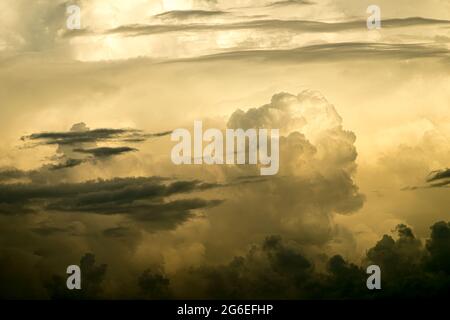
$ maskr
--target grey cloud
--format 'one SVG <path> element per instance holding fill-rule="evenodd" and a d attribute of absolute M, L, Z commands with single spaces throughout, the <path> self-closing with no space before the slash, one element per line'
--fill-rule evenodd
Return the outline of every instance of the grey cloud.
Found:
<path fill-rule="evenodd" d="M 116 238 L 124 238 L 129 237 L 129 236 L 134 234 L 132 230 L 131 229 L 127 227 L 123 227 L 119 226 L 119 227 L 108 228 L 108 229 L 103 230 L 102 234 L 107 237 Z"/>
<path fill-rule="evenodd" d="M 305 20 L 273 20 L 254 20 L 242 22 L 215 24 L 198 23 L 184 24 L 160 24 L 138 25 L 125 25 L 105 32 L 109 34 L 121 34 L 127 36 L 138 36 L 182 31 L 185 32 L 218 31 L 239 30 L 253 29 L 262 31 L 277 30 L 295 32 L 334 32 L 354 30 L 359 29 L 366 30 L 368 23 L 364 20 L 331 23 Z M 430 25 L 449 25 L 450 21 L 413 17 L 415 18 L 395 19 L 388 19 L 383 21 L 383 28 L 391 28 Z"/>
<path fill-rule="evenodd" d="M 22 136 L 21 140 L 25 142 L 30 141 L 36 141 L 38 145 L 74 145 L 82 143 L 92 143 L 110 141 L 114 142 L 117 141 L 144 141 L 149 138 L 158 137 L 169 135 L 172 131 L 168 131 L 153 133 L 146 133 L 141 130 L 125 128 L 106 128 L 90 129 L 83 123 L 80 123 L 73 125 L 71 131 L 55 132 L 48 132 L 34 133 L 26 136 Z"/>
<path fill-rule="evenodd" d="M 122 139 L 123 142 L 143 142 L 150 138 L 153 138 L 166 136 L 171 134 L 173 132 L 171 131 L 162 131 L 164 132 L 152 133 L 136 133 L 132 134 L 129 136 Z"/>
<path fill-rule="evenodd" d="M 0 214 L 3 215 L 11 215 L 24 214 L 28 214 L 35 213 L 36 212 L 34 208 L 28 207 L 26 206 L 22 203 L 10 203 L 0 202 Z"/>
<path fill-rule="evenodd" d="M 17 184 L 0 184 L 0 214 L 23 214 L 37 212 L 41 210 L 64 212 L 91 213 L 105 215 L 123 214 L 132 219 L 147 222 L 156 229 L 165 229 L 172 228 L 194 216 L 192 210 L 208 208 L 219 205 L 222 201 L 197 198 L 170 200 L 169 197 L 173 195 L 185 195 L 189 193 L 211 189 L 221 186 L 216 184 L 204 183 L 200 181 L 170 181 L 164 178 L 156 177 L 147 177 L 143 178 L 117 178 L 110 180 L 100 180 L 81 183 L 59 184 L 39 184 L 35 183 Z M 40 230 L 45 233 L 52 230 Z"/>
<path fill-rule="evenodd" d="M 426 179 L 426 185 L 413 186 L 404 187 L 402 190 L 406 191 L 410 190 L 414 190 L 430 188 L 449 188 L 450 186 L 450 169 L 446 168 L 447 169 L 438 170 L 430 172 L 427 178 Z"/>
<path fill-rule="evenodd" d="M 64 169 L 73 168 L 87 162 L 92 161 L 92 159 L 76 159 L 68 158 L 62 157 L 64 158 L 58 159 L 60 161 L 54 164 L 50 163 L 46 164 L 37 169 L 31 170 L 22 170 L 15 168 L 10 169 L 8 168 L 0 168 L 0 183 L 10 182 L 27 181 L 44 181 L 53 176 L 54 172 Z"/>
<path fill-rule="evenodd" d="M 45 237 L 56 236 L 60 235 L 65 236 L 79 236 L 84 235 L 83 230 L 78 223 L 74 221 L 67 223 L 56 223 L 50 220 L 40 222 L 33 226 L 29 228 L 30 231 L 40 236 Z"/>
<path fill-rule="evenodd" d="M 30 171 L 25 171 L 14 168 L 4 168 L 0 169 L 0 182 L 8 181 L 18 179 L 26 178 L 30 175 Z"/>
<path fill-rule="evenodd" d="M 84 131 L 53 132 L 35 133 L 21 138 L 22 141 L 32 140 L 41 141 L 41 144 L 48 144 L 69 145 L 73 144 L 103 141 L 117 139 L 125 135 L 129 135 L 137 132 L 137 130 L 127 129 L 106 129 L 96 129 Z"/>
<path fill-rule="evenodd" d="M 303 5 L 313 5 L 316 3 L 311 1 L 305 0 L 287 0 L 285 1 L 277 1 L 267 5 L 267 7 L 281 7 L 286 6 Z"/>
<path fill-rule="evenodd" d="M 56 172 L 63 169 L 73 168 L 87 162 L 92 161 L 92 159 L 76 159 L 61 157 L 63 158 L 58 158 L 58 162 L 53 164 L 54 163 L 49 163 L 44 165 L 37 169 L 31 170 L 22 170 L 15 168 L 0 168 L 0 183 L 25 182 L 29 181 L 36 182 L 43 182 L 53 177 L 57 178 Z"/>
<path fill-rule="evenodd" d="M 107 157 L 118 155 L 130 152 L 138 151 L 137 149 L 128 147 L 97 147 L 99 148 L 85 149 L 76 148 L 73 151 L 81 153 L 89 154 L 95 157 L 100 157 L 98 158 Z"/>
<path fill-rule="evenodd" d="M 450 169 L 448 168 L 445 169 L 436 171 L 434 171 L 430 173 L 428 179 L 427 177 L 427 182 L 431 182 L 439 180 L 446 179 L 450 178 Z"/>
<path fill-rule="evenodd" d="M 342 43 L 335 43 L 306 46 L 294 49 L 278 50 L 255 50 L 237 51 L 208 55 L 202 57 L 174 60 L 174 62 L 193 61 L 252 60 L 282 62 L 297 62 L 334 61 L 371 58 L 374 59 L 397 59 L 401 60 L 425 58 L 429 57 L 450 59 L 450 53 L 448 49 L 444 47 L 435 45 L 405 44 L 371 43 L 361 42 L 346 42 Z"/>
<path fill-rule="evenodd" d="M 195 18 L 212 17 L 226 15 L 229 13 L 223 11 L 205 10 L 173 10 L 156 15 L 153 17 L 164 19 L 172 19 L 181 20 Z"/>
<path fill-rule="evenodd" d="M 435 188 L 441 188 L 439 187 L 445 188 L 443 187 L 448 188 L 450 184 L 450 181 L 442 181 L 444 182 L 435 183 L 431 184 L 430 187 Z"/>
<path fill-rule="evenodd" d="M 141 204 L 124 204 L 112 202 L 101 202 L 98 204 L 82 205 L 74 204 L 69 200 L 67 204 L 63 201 L 52 204 L 46 207 L 47 209 L 51 210 L 73 212 L 86 212 L 106 215 L 121 214 L 126 214 L 130 217 L 137 220 L 146 221 L 179 220 L 182 222 L 192 216 L 191 210 L 215 206 L 221 203 L 221 200 L 207 200 L 196 198 L 192 199 L 176 200 L 168 202 Z"/>
<path fill-rule="evenodd" d="M 42 169 L 57 170 L 72 168 L 87 162 L 95 163 L 95 158 L 106 158 L 134 151 L 138 151 L 138 149 L 127 146 L 113 147 L 97 147 L 97 142 L 130 143 L 140 143 L 152 138 L 162 137 L 168 135 L 173 131 L 167 131 L 152 133 L 147 133 L 141 130 L 118 128 L 120 129 L 108 128 L 90 129 L 82 122 L 73 125 L 70 131 L 58 132 L 48 132 L 34 133 L 20 138 L 25 143 L 24 147 L 36 147 L 42 145 L 58 145 L 57 153 L 62 155 L 52 157 L 58 162 L 44 165 Z M 88 155 L 88 157 L 80 158 L 80 154 Z"/>
<path fill-rule="evenodd" d="M 32 51 L 43 51 L 63 45 L 58 42 L 58 35 L 60 31 L 64 29 L 66 16 L 66 0 L 46 0 L 34 2 L 19 0 L 11 4 L 14 14 L 20 14 L 22 19 L 13 19 L 9 21 L 6 19 L 6 26 L 14 30 L 13 34 L 6 33 L 4 40 L 15 50 Z"/>
<path fill-rule="evenodd" d="M 68 159 L 64 161 L 64 162 L 56 164 L 52 164 L 48 165 L 49 169 L 52 170 L 58 170 L 62 169 L 71 168 L 75 167 L 87 161 L 86 159 Z"/>

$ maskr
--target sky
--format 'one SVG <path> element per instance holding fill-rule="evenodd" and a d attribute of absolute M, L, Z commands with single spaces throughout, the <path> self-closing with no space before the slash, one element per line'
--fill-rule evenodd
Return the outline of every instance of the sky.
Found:
<path fill-rule="evenodd" d="M 0 274 L 0 297 L 5 298 L 287 298 L 325 298 L 372 297 L 365 286 L 365 266 L 380 264 L 387 288 L 379 296 L 399 297 L 448 292 L 450 258 L 450 151 L 450 2 L 446 0 L 376 0 L 286 0 L 138 0 L 42 1 L 0 0 Z M 252 126 L 280 129 L 280 170 L 276 176 L 261 177 L 255 165 L 174 165 L 171 160 L 171 132 L 178 128 L 192 129 L 195 120 L 203 120 L 204 127 L 224 129 Z M 86 287 L 80 293 L 65 290 L 66 267 L 72 264 L 80 264 Z M 67 24 L 69 5 L 80 6 L 81 29 L 69 31 Z M 367 29 L 368 5 L 380 6 L 381 29 Z M 417 284 L 417 291 L 405 289 L 403 277 L 412 275 Z"/>

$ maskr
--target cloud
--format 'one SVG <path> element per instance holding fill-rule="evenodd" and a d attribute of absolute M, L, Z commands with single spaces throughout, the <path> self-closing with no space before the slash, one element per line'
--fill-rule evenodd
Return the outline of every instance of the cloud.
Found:
<path fill-rule="evenodd" d="M 447 168 L 445 169 L 431 172 L 429 177 L 427 178 L 427 182 L 431 182 L 437 180 L 443 179 L 450 178 L 450 169 Z"/>
<path fill-rule="evenodd" d="M 0 24 L 2 31 L 2 38 L 5 42 L 7 49 L 15 51 L 43 51 L 56 48 L 62 45 L 58 40 L 58 34 L 65 28 L 66 10 L 66 0 L 60 0 L 53 1 L 45 0 L 33 3 L 27 1 L 19 0 L 7 5 L 1 5 L 1 8 L 5 15 Z M 18 13 L 21 13 L 19 18 Z"/>
<path fill-rule="evenodd" d="M 117 178 L 110 180 L 102 180 L 65 184 L 39 184 L 35 183 L 19 184 L 0 184 L 1 195 L 0 200 L 0 214 L 20 215 L 44 210 L 52 212 L 80 212 L 104 215 L 125 215 L 131 219 L 147 222 L 154 230 L 165 229 L 170 229 L 194 216 L 191 210 L 202 209 L 219 205 L 222 201 L 196 198 L 171 200 L 168 197 L 219 187 L 219 185 L 206 183 L 198 181 L 179 181 L 171 182 L 159 177 L 148 177 L 144 178 Z"/>
<path fill-rule="evenodd" d="M 202 266 L 192 269 L 183 269 L 169 277 L 165 283 L 174 297 L 221 299 L 352 299 L 442 297 L 448 296 L 448 284 L 450 280 L 450 223 L 438 222 L 431 227 L 431 235 L 425 247 L 415 237 L 411 229 L 405 225 L 398 225 L 396 229 L 396 240 L 387 234 L 369 250 L 362 264 L 358 265 L 348 262 L 340 254 L 326 258 L 325 269 L 321 271 L 302 251 L 295 242 L 284 241 L 280 236 L 269 236 L 259 245 L 253 245 L 244 256 L 237 256 L 227 264 L 212 266 Z M 366 286 L 367 274 L 365 270 L 369 264 L 379 265 L 382 271 L 382 290 L 369 291 Z"/>
<path fill-rule="evenodd" d="M 425 181 L 427 184 L 423 185 L 409 186 L 402 188 L 402 190 L 407 191 L 430 188 L 448 188 L 450 183 L 450 169 L 446 168 L 447 169 L 437 170 L 433 171 L 429 173 Z"/>
<path fill-rule="evenodd" d="M 113 227 L 115 228 L 110 228 L 103 230 L 103 235 L 107 237 L 117 238 L 128 237 L 130 234 L 130 229 L 126 227 Z"/>
<path fill-rule="evenodd" d="M 65 237 L 76 236 L 80 236 L 84 235 L 82 229 L 77 221 L 73 221 L 66 223 L 62 224 L 56 223 L 51 220 L 45 220 L 35 224 L 29 228 L 30 231 L 42 237 L 49 237 L 60 236 Z"/>
<path fill-rule="evenodd" d="M 29 177 L 29 176 L 34 171 L 25 171 L 14 168 L 0 168 L 0 182 L 10 181 L 13 180 L 17 180 Z"/>
<path fill-rule="evenodd" d="M 72 168 L 80 165 L 84 163 L 95 163 L 95 158 L 107 158 L 131 152 L 138 151 L 138 149 L 126 146 L 114 147 L 103 146 L 99 147 L 96 143 L 140 143 L 152 138 L 162 137 L 169 135 L 172 131 L 166 131 L 154 133 L 146 133 L 140 130 L 134 129 L 115 129 L 111 128 L 91 129 L 84 123 L 82 122 L 73 125 L 69 131 L 65 132 L 48 132 L 36 133 L 20 138 L 26 143 L 24 147 L 35 147 L 43 145 L 58 145 L 57 154 L 53 158 L 58 162 L 44 165 L 42 169 L 58 170 Z M 27 143 L 27 141 L 39 141 L 35 143 Z M 80 157 L 80 154 L 88 155 L 88 157 Z"/>
<path fill-rule="evenodd" d="M 228 257 L 246 245 L 260 241 L 269 235 L 278 234 L 289 240 L 294 240 L 307 251 L 329 250 L 331 246 L 349 246 L 354 239 L 335 224 L 336 215 L 353 215 L 364 205 L 365 198 L 355 181 L 357 152 L 355 146 L 356 134 L 343 128 L 342 119 L 335 107 L 319 92 L 306 90 L 297 94 L 283 93 L 274 94 L 267 104 L 234 111 L 228 119 L 226 127 L 247 129 L 254 128 L 280 129 L 279 154 L 280 169 L 277 175 L 260 179 L 258 167 L 253 165 L 213 166 L 203 166 L 200 173 L 206 176 L 221 177 L 228 183 L 235 186 L 223 190 L 224 203 L 209 210 L 208 219 L 211 226 L 205 242 L 206 252 L 225 251 Z M 222 239 L 228 239 L 225 247 Z"/>
<path fill-rule="evenodd" d="M 138 151 L 137 149 L 128 147 L 97 147 L 99 148 L 85 149 L 81 149 L 77 148 L 73 150 L 73 151 L 81 153 L 89 154 L 95 157 L 100 158 L 113 156 L 122 154 L 130 152 Z"/>
<path fill-rule="evenodd" d="M 364 254 L 384 232 L 399 222 L 413 226 L 413 236 L 403 227 L 372 250 L 370 258 L 385 264 L 388 275 L 401 273 L 391 265 L 398 259 L 408 273 L 412 265 L 420 272 L 398 276 L 413 292 L 430 292 L 424 277 L 446 286 L 445 268 L 446 222 L 438 226 L 429 250 L 417 245 L 431 221 L 442 220 L 448 207 L 447 188 L 430 188 L 413 192 L 399 192 L 401 186 L 422 184 L 430 171 L 448 165 L 448 151 L 445 146 L 403 148 L 389 158 L 381 158 L 368 177 L 362 174 L 389 144 L 416 141 L 415 136 L 405 137 L 395 129 L 406 122 L 425 117 L 447 131 L 448 44 L 444 36 L 448 31 L 448 1 L 388 1 L 382 0 L 383 29 L 368 31 L 365 26 L 365 1 L 321 1 L 311 6 L 298 1 L 221 0 L 199 10 L 191 1 L 169 1 L 174 6 L 162 8 L 159 1 L 81 1 L 83 29 L 64 39 L 65 3 L 46 0 L 33 3 L 19 0 L 1 4 L 0 36 L 2 91 L 0 100 L 9 102 L 2 110 L 2 166 L 10 166 L 0 171 L 0 283 L 2 295 L 43 297 L 41 279 L 56 272 L 65 278 L 64 268 L 87 252 L 93 252 L 109 267 L 102 298 L 179 296 L 195 287 L 197 296 L 216 290 L 216 297 L 264 295 L 295 297 L 366 297 L 364 264 L 356 263 L 359 253 Z M 168 158 L 169 139 L 157 139 L 145 145 L 137 144 L 149 140 L 151 127 L 162 137 L 166 129 L 192 124 L 192 119 L 217 118 L 225 130 L 227 119 L 230 125 L 280 126 L 281 168 L 278 177 L 254 178 L 254 166 L 173 166 Z M 73 151 L 101 148 L 137 148 L 139 152 L 99 160 L 92 154 Z M 131 176 L 178 176 L 157 182 L 111 182 L 112 178 Z M 16 150 L 16 136 L 68 132 L 72 135 L 26 138 L 22 145 L 36 148 Z M 296 94 L 305 87 L 320 88 L 330 101 L 310 93 Z M 181 2 L 189 12 L 172 12 L 154 17 L 164 9 L 181 9 Z M 139 275 L 155 262 L 165 268 L 150 268 L 139 285 Z M 108 130 L 124 129 L 128 132 L 97 132 L 99 122 Z M 122 127 L 130 123 L 146 131 L 130 132 Z M 86 124 L 69 125 L 82 119 L 96 125 L 91 131 Z M 90 190 L 84 182 L 101 176 L 107 180 L 95 180 Z M 408 279 L 424 275 L 416 286 Z M 384 198 L 369 196 L 375 188 Z M 122 26 L 130 29 L 109 34 Z M 445 183 L 444 178 L 426 184 Z M 100 135 L 97 140 L 85 130 Z M 194 57 L 189 60 L 170 60 L 184 57 Z M 67 228 L 76 222 L 77 230 Z M 427 18 L 411 18 L 420 14 Z"/>
<path fill-rule="evenodd" d="M 68 159 L 64 161 L 64 162 L 56 164 L 51 164 L 47 166 L 51 169 L 49 170 L 58 170 L 62 169 L 71 168 L 75 167 L 87 161 L 87 159 Z"/>
<path fill-rule="evenodd" d="M 83 122 L 72 126 L 71 131 L 61 132 L 48 132 L 34 133 L 30 135 L 21 137 L 21 140 L 25 142 L 30 141 L 38 141 L 37 145 L 74 145 L 82 143 L 90 143 L 114 141 L 130 141 L 130 139 L 136 139 L 136 141 L 142 141 L 148 138 L 168 135 L 172 132 L 170 131 L 149 134 L 137 129 L 125 129 L 121 128 L 117 129 L 109 128 L 89 129 Z"/>
<path fill-rule="evenodd" d="M 65 233 L 69 230 L 71 229 L 67 228 L 63 228 L 48 226 L 39 226 L 41 227 L 32 228 L 31 230 L 37 234 L 41 235 L 42 236 L 48 236 L 61 233 Z"/>
<path fill-rule="evenodd" d="M 284 1 L 274 1 L 274 2 L 267 5 L 267 7 L 277 7 L 292 6 L 303 5 L 314 5 L 315 3 L 316 2 L 305 0 L 288 0 Z"/>
<path fill-rule="evenodd" d="M 111 255 L 107 261 L 120 268 L 132 252 L 150 254 L 166 261 L 172 271 L 190 264 L 198 265 L 199 261 L 211 261 L 216 254 L 224 260 L 245 249 L 250 243 L 258 243 L 269 235 L 280 234 L 283 238 L 297 243 L 296 248 L 270 249 L 270 241 L 263 251 L 275 273 L 284 272 L 292 262 L 292 269 L 300 268 L 304 278 L 311 273 L 312 259 L 308 258 L 309 253 L 321 250 L 342 239 L 342 233 L 333 221 L 336 214 L 352 214 L 362 206 L 364 199 L 353 179 L 356 168 L 355 134 L 343 128 L 342 119 L 333 105 L 320 92 L 304 91 L 298 94 L 278 93 L 261 106 L 235 111 L 222 126 L 250 126 L 282 129 L 280 141 L 280 176 L 263 179 L 254 176 L 256 169 L 250 166 L 213 166 L 183 167 L 171 173 L 185 178 L 170 179 L 157 177 L 127 178 L 73 182 L 69 177 L 66 184 L 56 180 L 0 185 L 0 203 L 5 206 L 1 219 L 11 218 L 28 223 L 45 215 L 60 222 L 36 227 L 41 230 L 25 230 L 33 250 L 51 256 L 61 248 L 56 249 L 51 253 L 41 250 L 55 245 L 42 242 L 58 239 L 78 243 L 82 251 L 98 249 L 83 244 L 83 239 L 95 240 L 103 254 L 110 252 L 106 247 L 114 243 L 125 246 L 120 256 Z M 73 220 L 90 221 L 82 237 L 71 237 L 62 231 L 64 223 Z M 86 150 L 100 148 L 96 145 L 84 146 L 76 144 L 55 145 L 66 159 L 76 159 L 74 149 L 81 148 Z M 133 267 L 126 273 L 142 272 L 143 262 L 132 262 Z M 80 124 L 71 129 L 84 133 L 89 128 Z M 142 233 L 142 241 L 129 232 Z M 25 209 L 36 214 L 24 215 Z M 156 295 L 148 288 L 147 296 Z M 219 184 L 216 177 L 224 177 Z M 148 249 L 146 243 L 155 243 Z M 206 175 L 196 174 L 195 169 Z M 186 249 L 184 256 L 179 252 Z M 185 258 L 178 262 L 180 255 Z"/>
<path fill-rule="evenodd" d="M 401 60 L 425 58 L 426 57 L 445 58 L 449 58 L 450 51 L 443 46 L 431 45 L 408 44 L 371 43 L 357 42 L 344 42 L 340 43 L 331 43 L 305 46 L 293 49 L 287 49 L 273 50 L 269 49 L 263 50 L 252 50 L 238 51 L 208 55 L 202 57 L 182 59 L 178 61 L 218 61 L 255 59 L 256 58 L 264 61 L 279 62 L 302 62 L 302 63 L 326 60 L 327 61 L 342 61 L 352 59 L 364 59 L 368 57 L 375 59 L 397 59 Z"/>
<path fill-rule="evenodd" d="M 361 20 L 341 22 L 325 22 L 302 20 L 275 20 L 271 19 L 267 20 L 261 19 L 247 21 L 217 24 L 198 23 L 182 24 L 160 24 L 138 25 L 125 25 L 106 31 L 105 34 L 120 34 L 126 36 L 138 36 L 158 34 L 181 31 L 186 32 L 222 31 L 245 30 L 256 30 L 266 32 L 272 31 L 297 32 L 316 32 L 324 33 L 345 31 L 358 30 L 367 30 L 366 20 Z M 396 19 L 387 19 L 383 21 L 383 28 L 397 28 L 426 25 L 449 25 L 450 21 L 413 17 L 414 18 Z M 186 18 L 190 16 L 187 12 L 180 13 L 167 13 L 169 17 L 173 16 L 177 18 L 182 17 Z"/>
<path fill-rule="evenodd" d="M 61 145 L 81 143 L 102 141 L 114 139 L 127 134 L 134 132 L 133 130 L 129 129 L 95 129 L 91 130 L 81 131 L 59 132 L 51 132 L 37 133 L 22 137 L 22 141 L 29 140 L 39 140 L 43 141 L 43 144 L 56 144 Z"/>
<path fill-rule="evenodd" d="M 426 180 L 428 183 L 432 182 L 431 186 L 434 187 L 442 187 L 447 186 L 450 182 L 450 169 L 446 168 L 441 170 L 434 171 L 430 173 Z"/>
<path fill-rule="evenodd" d="M 155 15 L 154 17 L 163 20 L 173 20 L 177 21 L 178 20 L 195 19 L 207 17 L 213 17 L 227 15 L 228 13 L 224 11 L 206 10 L 172 10 L 174 11 L 170 11 Z"/>

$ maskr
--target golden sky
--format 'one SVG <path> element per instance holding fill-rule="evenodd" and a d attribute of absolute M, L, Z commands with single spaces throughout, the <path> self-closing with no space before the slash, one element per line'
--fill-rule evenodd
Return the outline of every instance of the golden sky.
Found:
<path fill-rule="evenodd" d="M 0 218 L 0 288 L 4 297 L 48 297 L 47 283 L 52 274 L 65 274 L 65 266 L 78 262 L 84 254 L 91 251 L 99 262 L 109 265 L 102 287 L 105 298 L 137 297 L 139 290 L 136 279 L 148 268 L 164 273 L 170 280 L 170 296 L 207 296 L 206 284 L 188 290 L 202 273 L 193 275 L 185 270 L 227 265 L 235 256 L 246 256 L 250 269 L 268 262 L 258 252 L 250 254 L 252 246 L 261 244 L 267 237 L 280 236 L 289 250 L 300 250 L 319 272 L 325 270 L 328 258 L 339 253 L 345 260 L 359 265 L 367 260 L 366 252 L 386 233 L 396 239 L 399 223 L 409 226 L 423 245 L 430 236 L 430 226 L 439 221 L 449 221 L 450 111 L 450 2 L 446 0 L 376 0 L 381 10 L 381 29 L 367 30 L 367 8 L 374 1 L 358 0 L 275 1 L 271 0 L 131 0 L 48 1 L 6 0 L 0 2 Z M 175 166 L 170 160 L 170 131 L 176 128 L 192 128 L 194 120 L 202 120 L 205 126 L 223 129 L 248 123 L 281 129 L 279 175 L 262 180 L 253 166 Z M 67 30 L 67 4 L 77 4 L 81 10 L 81 30 Z M 259 274 L 254 269 L 246 277 Z"/>

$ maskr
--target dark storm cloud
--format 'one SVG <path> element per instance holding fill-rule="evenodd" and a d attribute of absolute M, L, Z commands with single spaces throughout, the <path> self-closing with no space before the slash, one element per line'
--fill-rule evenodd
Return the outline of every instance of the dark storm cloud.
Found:
<path fill-rule="evenodd" d="M 139 141 L 143 141 L 148 138 L 169 135 L 171 131 L 147 134 L 140 130 L 134 129 L 123 129 L 101 128 L 99 129 L 95 129 L 83 131 L 50 132 L 35 133 L 21 138 L 22 141 L 37 141 L 37 145 L 50 145 L 54 144 L 59 145 L 72 145 L 82 143 L 91 143 L 109 141 L 123 141 L 121 140 L 131 141 L 128 139 Z"/>
<path fill-rule="evenodd" d="M 128 147 L 100 147 L 96 148 L 86 149 L 77 148 L 72 151 L 74 151 L 80 153 L 89 154 L 95 157 L 101 158 L 104 157 L 108 157 L 122 154 L 130 152 L 138 151 L 137 149 Z"/>
<path fill-rule="evenodd" d="M 23 203 L 8 203 L 0 202 L 0 214 L 2 215 L 6 215 L 27 214 L 34 213 L 37 212 L 33 209 L 35 208 L 28 207 Z"/>
<path fill-rule="evenodd" d="M 95 159 L 80 159 L 64 158 L 57 159 L 60 161 L 54 164 L 50 163 L 46 164 L 37 169 L 31 170 L 22 170 L 15 168 L 0 168 L 0 183 L 7 183 L 23 181 L 27 181 L 40 182 L 47 181 L 49 177 L 53 176 L 54 172 L 64 169 L 73 168 L 87 162 L 91 162 Z"/>
<path fill-rule="evenodd" d="M 135 220 L 150 222 L 155 225 L 157 225 L 164 229 L 175 227 L 178 224 L 186 221 L 193 216 L 192 210 L 206 208 L 218 205 L 223 201 L 219 200 L 206 200 L 198 198 L 169 201 L 168 202 L 135 204 L 131 203 L 124 204 L 115 202 L 102 202 L 88 205 L 76 204 L 70 200 L 57 202 L 45 207 L 49 210 L 72 212 L 79 212 L 94 213 L 104 215 L 124 214 Z"/>
<path fill-rule="evenodd" d="M 40 199 L 52 199 L 64 197 L 72 197 L 92 194 L 96 194 L 96 192 L 111 192 L 123 189 L 132 186 L 140 186 L 148 184 L 154 185 L 158 185 L 163 178 L 153 177 L 146 178 L 120 178 L 109 180 L 104 180 L 90 181 L 82 183 L 52 184 L 40 184 L 36 183 L 20 184 L 4 184 L 0 185 L 0 203 L 21 203 L 28 200 L 28 201 Z"/>
<path fill-rule="evenodd" d="M 93 31 L 91 29 L 87 28 L 82 28 L 80 29 L 75 29 L 71 30 L 69 29 L 65 29 L 62 31 L 61 32 L 61 37 L 64 38 L 70 38 L 88 35 L 93 33 Z"/>
<path fill-rule="evenodd" d="M 448 168 L 445 169 L 431 172 L 428 177 L 427 180 L 427 182 L 431 182 L 444 179 L 450 179 L 450 169 Z"/>
<path fill-rule="evenodd" d="M 25 181 L 29 180 L 34 181 L 45 181 L 52 173 L 52 171 L 57 171 L 63 169 L 72 168 L 80 165 L 87 162 L 92 161 L 92 159 L 74 159 L 69 158 L 65 159 L 59 159 L 63 161 L 53 164 L 46 164 L 39 168 L 34 170 L 22 170 L 14 168 L 0 168 L 0 183 L 10 182 Z"/>
<path fill-rule="evenodd" d="M 79 236 L 83 234 L 77 227 L 75 223 L 55 224 L 51 222 L 47 221 L 43 221 L 38 223 L 28 229 L 33 233 L 43 237 L 47 237 L 60 235 L 65 236 Z"/>
<path fill-rule="evenodd" d="M 31 140 L 41 141 L 42 144 L 57 144 L 61 145 L 82 143 L 102 141 L 121 138 L 120 137 L 128 134 L 135 133 L 135 130 L 127 129 L 92 129 L 94 130 L 82 131 L 54 132 L 35 133 L 21 138 L 22 141 Z"/>
<path fill-rule="evenodd" d="M 450 168 L 445 169 L 433 171 L 429 173 L 426 179 L 426 185 L 418 186 L 409 186 L 401 189 L 405 191 L 410 190 L 414 190 L 430 188 L 446 188 L 450 187 Z"/>
<path fill-rule="evenodd" d="M 25 171 L 14 168 L 2 168 L 4 169 L 0 169 L 0 182 L 19 179 L 26 178 L 30 175 L 30 171 Z"/>
<path fill-rule="evenodd" d="M 135 133 L 130 135 L 130 136 L 122 138 L 121 142 L 129 142 L 134 143 L 143 142 L 150 138 L 154 138 L 166 136 L 171 134 L 173 132 L 171 131 L 165 131 L 163 132 L 146 134 L 144 133 Z"/>
<path fill-rule="evenodd" d="M 161 34 L 171 32 L 180 32 L 222 31 L 241 30 L 258 30 L 266 32 L 272 30 L 286 31 L 298 33 L 299 32 L 334 32 L 355 30 L 359 29 L 364 30 L 368 29 L 366 20 L 359 20 L 353 21 L 329 23 L 325 22 L 302 20 L 281 20 L 271 19 L 269 20 L 255 20 L 242 22 L 215 24 L 196 23 L 188 24 L 162 24 L 140 25 L 125 25 L 105 32 L 108 34 L 120 34 L 126 36 L 137 36 L 157 34 Z M 449 25 L 450 21 L 446 20 L 439 20 L 423 18 L 406 18 L 404 19 L 391 19 L 383 20 L 383 28 L 391 28 L 430 25 Z"/>
<path fill-rule="evenodd" d="M 50 163 L 45 165 L 40 169 L 35 171 L 38 172 L 48 170 L 57 170 L 73 168 L 87 162 L 92 163 L 96 163 L 95 158 L 107 158 L 131 152 L 138 151 L 138 149 L 127 146 L 111 147 L 104 146 L 100 147 L 95 146 L 98 142 L 129 143 L 139 143 L 144 142 L 149 139 L 170 135 L 172 131 L 167 131 L 152 133 L 147 133 L 141 130 L 133 129 L 118 129 L 110 128 L 90 129 L 82 122 L 73 125 L 70 131 L 58 132 L 48 132 L 34 133 L 20 138 L 25 142 L 24 147 L 35 147 L 43 145 L 58 145 L 57 154 L 51 158 L 57 161 L 56 163 Z M 5 180 L 11 180 L 15 174 L 18 178 L 22 173 L 22 178 L 29 177 L 30 173 L 10 172 L 0 172 L 0 181 Z M 75 156 L 73 153 L 79 153 Z"/>
<path fill-rule="evenodd" d="M 322 272 L 316 266 L 312 259 L 302 253 L 302 248 L 294 241 L 285 241 L 281 236 L 268 236 L 261 244 L 252 246 L 244 255 L 234 257 L 229 263 L 221 265 L 202 265 L 179 270 L 171 274 L 166 274 L 162 265 L 153 266 L 135 276 L 135 285 L 139 291 L 128 297 L 126 293 L 123 297 L 159 299 L 171 298 L 246 299 L 362 299 L 385 298 L 441 298 L 448 297 L 450 293 L 450 223 L 441 221 L 431 226 L 431 235 L 424 245 L 416 238 L 412 229 L 405 225 L 397 225 L 396 236 L 384 235 L 367 253 L 363 263 L 359 265 L 349 262 L 339 254 L 328 258 L 324 256 L 325 268 Z M 66 276 L 54 276 L 48 280 L 43 281 L 50 297 L 56 299 L 97 298 L 107 298 L 109 293 L 102 290 L 102 284 L 107 276 L 105 271 L 116 267 L 96 264 L 94 254 L 86 254 L 80 261 L 84 287 L 82 291 L 67 291 L 65 284 Z M 382 274 L 382 290 L 368 290 L 366 286 L 367 275 L 366 267 L 373 264 L 380 266 Z M 126 237 L 129 231 L 128 227 L 116 227 L 104 232 L 107 237 L 120 238 Z M 14 281 L 5 277 L 0 285 L 4 288 L 14 287 Z M 0 271 L 11 265 L 10 259 L 15 256 L 10 255 L 8 260 L 0 260 Z M 41 234 L 64 232 L 59 229 L 48 229 Z M 1 290 L 2 297 L 8 297 L 8 291 Z"/>
<path fill-rule="evenodd" d="M 71 204 L 78 206 L 105 203 L 130 203 L 136 200 L 147 199 L 158 199 L 176 194 L 205 190 L 221 186 L 217 184 L 204 183 L 198 180 L 186 181 L 165 182 L 169 180 L 161 177 L 131 177 L 129 178 L 116 178 L 109 180 L 97 180 L 78 183 L 48 184 L 29 183 L 23 184 L 0 184 L 0 203 L 22 203 L 28 201 L 43 199 L 55 199 L 68 198 L 63 203 L 67 205 Z"/>
<path fill-rule="evenodd" d="M 117 178 L 110 180 L 101 180 L 79 183 L 57 184 L 39 184 L 35 183 L 9 184 L 0 184 L 0 214 L 8 215 L 47 211 L 89 213 L 104 215 L 122 214 L 127 216 L 131 219 L 148 222 L 154 229 L 170 229 L 187 220 L 193 216 L 193 210 L 215 206 L 220 204 L 221 200 L 209 200 L 198 198 L 193 198 L 172 200 L 168 197 L 175 195 L 185 195 L 189 193 L 211 189 L 221 186 L 217 184 L 204 183 L 200 181 L 171 181 L 158 177 L 147 177 L 143 178 Z M 40 230 L 44 233 L 49 230 Z"/>

